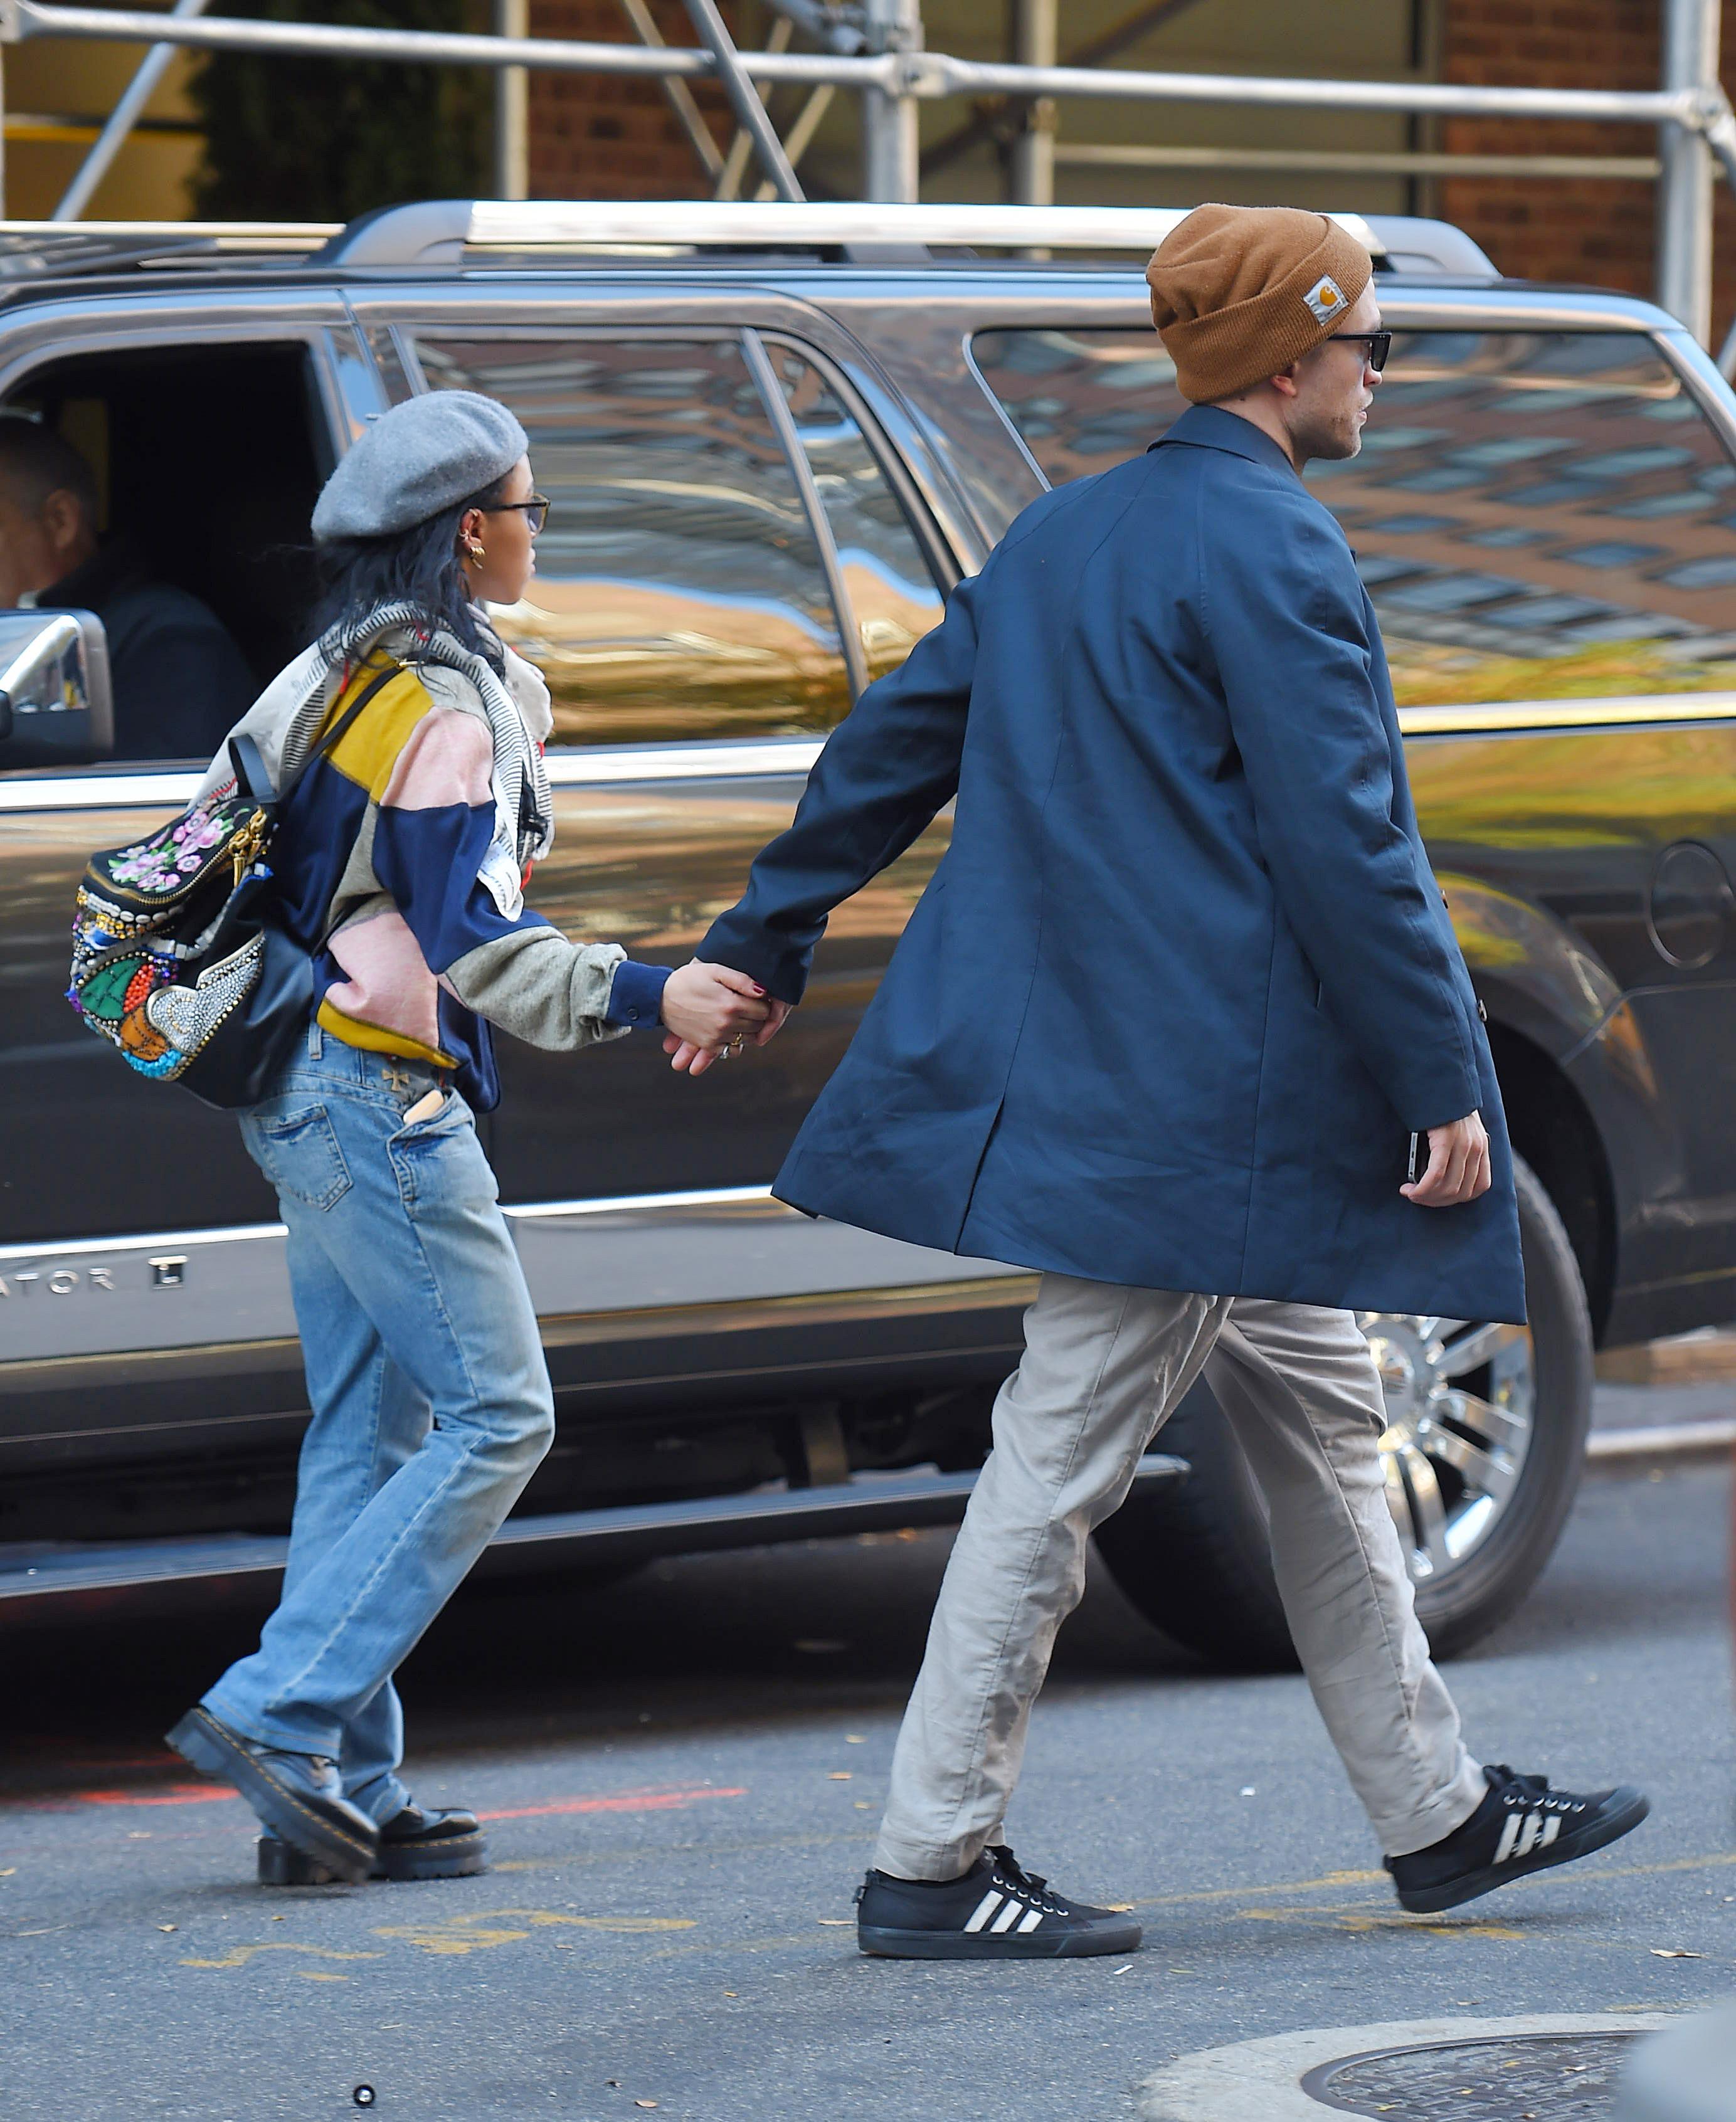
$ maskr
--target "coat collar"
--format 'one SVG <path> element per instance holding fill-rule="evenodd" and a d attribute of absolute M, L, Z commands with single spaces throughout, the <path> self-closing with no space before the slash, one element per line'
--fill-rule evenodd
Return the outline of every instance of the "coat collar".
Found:
<path fill-rule="evenodd" d="M 1153 450 L 1177 443 L 1222 451 L 1295 476 L 1295 470 L 1285 451 L 1253 423 L 1222 408 L 1208 404 L 1191 405 L 1150 448 Z"/>

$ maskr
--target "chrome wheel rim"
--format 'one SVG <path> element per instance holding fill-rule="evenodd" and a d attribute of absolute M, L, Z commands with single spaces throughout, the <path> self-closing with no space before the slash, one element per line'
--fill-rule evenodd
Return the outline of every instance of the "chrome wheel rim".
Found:
<path fill-rule="evenodd" d="M 1358 1316 L 1381 1379 L 1387 1422 L 1380 1440 L 1387 1498 L 1414 1582 L 1437 1585 L 1487 1542 L 1512 1505 L 1533 1435 L 1536 1400 L 1535 1350 L 1526 1327 L 1425 1316 L 1366 1313 Z"/>

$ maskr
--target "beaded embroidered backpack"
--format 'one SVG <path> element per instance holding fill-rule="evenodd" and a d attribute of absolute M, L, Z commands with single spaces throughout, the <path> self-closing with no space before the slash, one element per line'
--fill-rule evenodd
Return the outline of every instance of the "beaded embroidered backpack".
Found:
<path fill-rule="evenodd" d="M 90 1029 L 115 1046 L 133 1069 L 152 1080 L 181 1082 L 207 1102 L 227 1109 L 258 1101 L 292 1040 L 305 1026 L 312 997 L 311 958 L 267 918 L 272 876 L 267 860 L 278 808 L 316 759 L 332 747 L 398 668 L 393 664 L 372 679 L 314 748 L 291 781 L 275 794 L 250 737 L 230 739 L 235 786 L 215 791 L 143 841 L 92 855 L 77 895 L 68 1001 Z"/>

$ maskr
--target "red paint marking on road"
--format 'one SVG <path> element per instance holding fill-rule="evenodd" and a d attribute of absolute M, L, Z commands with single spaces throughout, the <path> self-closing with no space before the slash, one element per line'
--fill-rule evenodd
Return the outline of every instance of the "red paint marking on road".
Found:
<path fill-rule="evenodd" d="M 641 1811 L 680 1809 L 700 1800 L 740 1797 L 747 1794 L 746 1788 L 709 1788 L 636 1792 L 610 1796 L 567 1799 L 533 1806 L 480 1812 L 476 1816 L 482 1821 L 605 1811 Z"/>
<path fill-rule="evenodd" d="M 164 1792 L 147 1793 L 122 1789 L 80 1791 L 71 1794 L 81 1802 L 98 1805 L 161 1807 L 229 1801 L 239 1797 L 239 1792 L 230 1787 L 212 1783 L 187 1784 L 175 1784 Z"/>

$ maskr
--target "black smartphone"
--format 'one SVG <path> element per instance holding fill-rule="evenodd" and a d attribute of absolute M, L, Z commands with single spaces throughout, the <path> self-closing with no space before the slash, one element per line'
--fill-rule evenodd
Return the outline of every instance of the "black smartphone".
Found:
<path fill-rule="evenodd" d="M 1425 1135 L 1413 1132 L 1410 1137 L 1407 1176 L 1407 1183 L 1415 1185 L 1426 1167 L 1424 1153 Z"/>

